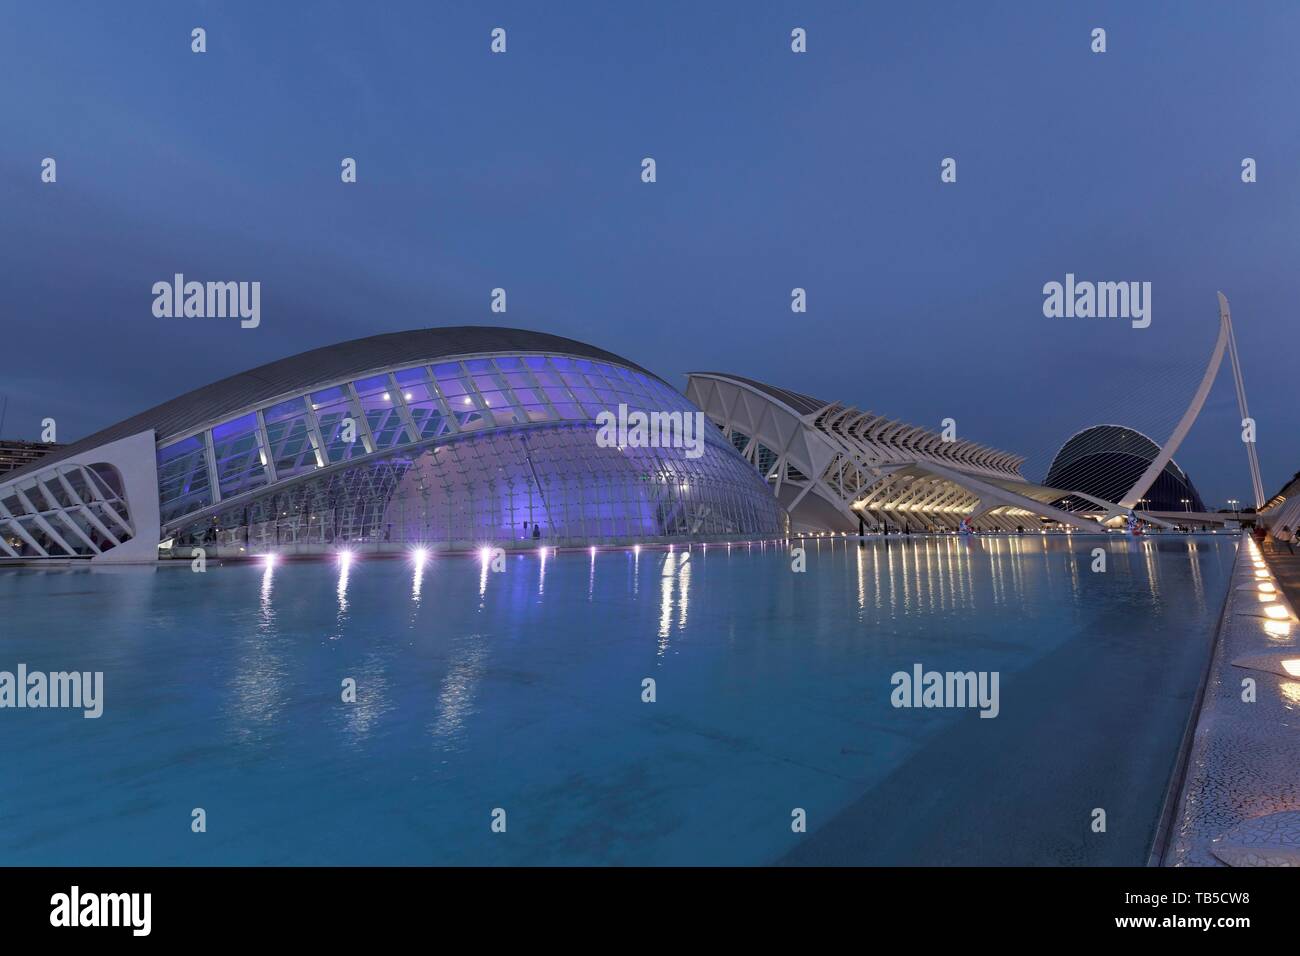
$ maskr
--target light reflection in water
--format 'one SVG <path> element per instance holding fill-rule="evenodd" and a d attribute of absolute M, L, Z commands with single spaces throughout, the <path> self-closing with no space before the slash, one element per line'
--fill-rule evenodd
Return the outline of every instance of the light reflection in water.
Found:
<path fill-rule="evenodd" d="M 1076 600 L 1080 597 L 1079 563 L 1079 560 L 1087 560 L 1091 569 L 1092 558 L 1091 547 L 1083 551 L 1086 557 L 1082 557 L 1078 560 L 1071 560 L 1069 563 L 1072 593 Z"/>
<path fill-rule="evenodd" d="M 275 611 L 271 601 L 274 566 L 274 562 L 268 561 L 263 572 L 260 591 L 260 606 L 259 629 L 265 632 L 273 629 L 275 618 Z"/>
<path fill-rule="evenodd" d="M 689 605 L 689 589 L 691 573 L 690 553 L 677 554 L 671 551 L 665 556 L 660 583 L 660 609 L 658 655 L 663 656 L 667 650 L 669 636 L 671 632 L 674 606 L 678 612 L 678 629 L 685 630 Z"/>
<path fill-rule="evenodd" d="M 866 597 L 865 564 L 865 547 L 858 545 L 856 558 L 857 582 L 857 598 L 859 613 L 859 620 L 863 619 L 863 612 L 865 611 Z"/>
<path fill-rule="evenodd" d="M 483 636 L 479 634 L 468 635 L 469 643 L 461 648 L 460 656 L 455 660 L 443 681 L 438 696 L 438 715 L 429 728 L 429 734 L 444 746 L 450 745 L 461 736 L 467 719 L 471 713 L 475 693 L 485 668 L 487 650 Z"/>
<path fill-rule="evenodd" d="M 363 742 L 379 719 L 393 708 L 389 692 L 389 684 L 382 661 L 377 655 L 370 655 L 357 676 L 356 700 L 345 709 L 345 728 L 349 735 L 351 743 L 355 745 Z"/>
<path fill-rule="evenodd" d="M 276 612 L 272 602 L 273 562 L 268 562 L 260 580 L 257 635 L 247 632 L 237 641 L 238 657 L 232 680 L 228 709 L 234 734 L 243 741 L 255 741 L 265 733 L 273 733 L 286 697 L 284 688 L 286 666 L 277 650 Z"/>
<path fill-rule="evenodd" d="M 424 572 L 424 562 L 417 560 L 415 564 L 413 575 L 411 596 L 414 602 L 419 603 L 421 596 L 422 581 Z"/>
<path fill-rule="evenodd" d="M 687 619 L 689 600 L 689 588 L 691 572 L 690 554 L 688 553 L 680 564 L 678 572 L 678 608 L 679 612 L 678 627 L 681 631 L 686 629 Z"/>
<path fill-rule="evenodd" d="M 1193 587 L 1197 607 L 1203 614 L 1207 610 L 1205 590 L 1200 567 L 1198 543 L 1193 539 L 1188 539 L 1187 544 Z"/>
<path fill-rule="evenodd" d="M 659 653 L 661 657 L 666 650 L 671 627 L 672 597 L 674 580 L 673 576 L 675 567 L 676 555 L 671 552 L 665 556 L 663 571 L 661 572 L 660 617 L 658 637 L 659 637 Z"/>
<path fill-rule="evenodd" d="M 348 606 L 346 593 L 348 585 L 351 562 L 351 555 L 345 551 L 340 557 L 339 565 L 340 571 L 337 587 L 337 594 L 340 618 L 345 614 Z"/>

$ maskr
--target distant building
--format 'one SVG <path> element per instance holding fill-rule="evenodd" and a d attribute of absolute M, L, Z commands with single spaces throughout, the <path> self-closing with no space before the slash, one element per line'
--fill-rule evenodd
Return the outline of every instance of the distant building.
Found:
<path fill-rule="evenodd" d="M 1052 487 L 1069 489 L 1111 502 L 1118 502 L 1160 454 L 1160 445 L 1145 435 L 1124 425 L 1102 424 L 1078 432 L 1064 444 L 1053 459 L 1044 483 Z M 1206 508 L 1198 492 L 1185 472 L 1171 458 L 1145 494 L 1139 510 L 1163 512 L 1205 512 Z M 1095 502 L 1076 495 L 1057 503 L 1062 507 L 1074 510 L 1091 508 Z"/>
<path fill-rule="evenodd" d="M 893 419 L 729 373 L 697 372 L 689 374 L 686 397 L 703 411 L 767 483 L 777 501 L 788 511 L 794 532 L 856 532 L 860 530 L 956 530 L 965 524 L 986 531 L 1038 530 L 1046 520 L 1094 532 L 1102 529 L 1092 518 L 1051 506 L 1068 492 L 1028 482 L 1020 472 L 1021 456 Z"/>
<path fill-rule="evenodd" d="M 8 440 L 0 439 L 0 475 L 37 461 L 46 455 L 61 448 L 60 444 L 34 442 L 19 440 Z"/>
<path fill-rule="evenodd" d="M 1300 472 L 1298 472 L 1273 496 L 1265 504 L 1260 510 L 1263 514 L 1268 525 L 1276 530 L 1284 526 L 1294 529 L 1300 524 Z"/>

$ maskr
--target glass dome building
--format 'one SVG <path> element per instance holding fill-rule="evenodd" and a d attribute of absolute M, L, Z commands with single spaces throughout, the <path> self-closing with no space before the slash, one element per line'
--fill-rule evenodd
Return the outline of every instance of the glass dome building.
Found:
<path fill-rule="evenodd" d="M 222 553 L 322 553 L 345 545 L 382 550 L 421 546 L 463 549 L 525 541 L 561 546 L 778 534 L 788 519 L 757 472 L 712 425 L 701 430 L 702 448 L 613 446 L 597 441 L 601 412 L 634 411 L 692 416 L 699 410 L 663 380 L 626 359 L 571 339 L 530 331 L 485 327 L 452 327 L 377 335 L 302 353 L 219 381 L 153 408 L 4 476 L 0 486 L 0 557 L 154 560 L 161 544 L 179 550 L 201 545 Z"/>

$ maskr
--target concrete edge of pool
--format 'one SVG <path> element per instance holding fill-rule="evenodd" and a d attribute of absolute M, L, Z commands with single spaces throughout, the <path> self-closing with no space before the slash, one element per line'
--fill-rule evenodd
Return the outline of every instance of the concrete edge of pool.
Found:
<path fill-rule="evenodd" d="M 1195 714 L 1195 728 L 1171 796 L 1177 796 L 1162 846 L 1159 832 L 1150 863 L 1167 866 L 1300 866 L 1300 800 L 1294 770 L 1300 762 L 1300 738 L 1287 731 L 1300 697 L 1300 628 L 1288 597 L 1268 566 L 1267 553 L 1243 536 L 1232 573 L 1205 682 Z M 1281 608 L 1274 618 L 1260 611 L 1269 606 Z"/>

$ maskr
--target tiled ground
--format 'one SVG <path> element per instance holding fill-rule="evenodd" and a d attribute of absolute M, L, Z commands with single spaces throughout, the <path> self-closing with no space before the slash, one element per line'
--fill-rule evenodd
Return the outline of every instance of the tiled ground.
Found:
<path fill-rule="evenodd" d="M 1207 865 L 1300 865 L 1300 840 L 1297 835 L 1300 806 L 1300 680 L 1286 677 L 1276 662 L 1288 658 L 1300 658 L 1300 626 L 1292 625 L 1286 634 L 1270 633 L 1258 613 L 1260 602 L 1255 590 L 1256 571 L 1243 539 L 1201 708 L 1164 865 Z M 1273 546 L 1271 542 L 1262 549 L 1265 560 L 1292 604 L 1300 607 L 1300 555 Z M 1279 672 L 1234 666 L 1234 662 L 1252 658 L 1256 665 L 1270 661 Z M 1245 679 L 1254 679 L 1256 701 L 1246 702 Z"/>

